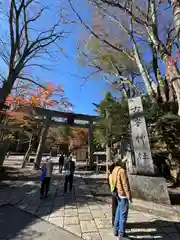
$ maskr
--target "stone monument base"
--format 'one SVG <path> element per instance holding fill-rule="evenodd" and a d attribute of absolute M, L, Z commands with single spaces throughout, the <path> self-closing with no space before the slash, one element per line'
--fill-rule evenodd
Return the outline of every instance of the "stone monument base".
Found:
<path fill-rule="evenodd" d="M 168 205 L 172 204 L 170 202 L 169 194 L 167 188 L 167 184 L 164 178 L 160 177 L 156 177 L 154 176 L 152 177 L 148 176 L 134 175 L 130 175 L 129 173 L 128 178 L 129 176 L 129 181 L 132 194 L 132 197 L 139 199 L 155 202 L 155 203 L 159 203 Z"/>

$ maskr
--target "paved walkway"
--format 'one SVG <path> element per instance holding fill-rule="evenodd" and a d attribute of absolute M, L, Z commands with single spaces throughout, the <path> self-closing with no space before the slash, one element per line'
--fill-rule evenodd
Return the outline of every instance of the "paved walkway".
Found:
<path fill-rule="evenodd" d="M 7 205 L 0 207 L 0 239 L 3 240 L 37 240 L 51 240 L 49 239 L 57 240 L 61 239 L 72 240 L 80 240 L 82 239 L 48 222 L 38 218 L 35 216 L 19 209 L 15 207 Z"/>
<path fill-rule="evenodd" d="M 57 170 L 55 170 L 53 180 L 51 185 L 48 199 L 44 200 L 39 200 L 39 190 L 40 184 L 37 178 L 26 181 L 22 180 L 23 181 L 5 182 L 8 185 L 0 187 L 0 204 L 7 203 L 11 204 L 16 208 L 32 214 L 46 221 L 47 222 L 64 229 L 86 240 L 115 240 L 116 238 L 112 235 L 111 222 L 111 209 L 110 198 L 101 197 L 95 198 L 91 193 L 85 181 L 80 175 L 76 175 L 74 183 L 74 193 L 66 196 L 62 196 L 63 184 L 63 176 L 59 175 Z M 145 239 L 176 240 L 180 240 L 180 236 L 174 223 L 176 219 L 174 221 L 158 217 L 153 215 L 130 210 L 128 221 L 128 236 L 132 239 L 140 239 L 147 240 Z M 23 224 L 22 223 L 23 229 L 18 229 L 21 231 L 34 222 L 33 218 Z M 36 231 L 32 232 L 31 237 L 22 239 L 42 239 L 36 237 Z M 18 223 L 25 221 L 23 217 L 16 215 Z M 43 224 L 41 228 L 42 232 L 46 230 L 47 227 L 43 220 Z M 8 217 L 11 218 L 10 210 Z M 50 237 L 44 238 L 43 239 L 50 239 Z M 8 238 L 11 239 L 19 239 L 17 238 Z M 7 218 L 8 211 L 7 210 L 6 217 Z"/>

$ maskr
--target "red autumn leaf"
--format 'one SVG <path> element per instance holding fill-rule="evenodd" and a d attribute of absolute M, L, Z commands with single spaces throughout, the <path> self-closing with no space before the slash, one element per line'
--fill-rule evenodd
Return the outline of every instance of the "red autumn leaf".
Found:
<path fill-rule="evenodd" d="M 7 98 L 6 103 L 10 108 L 8 112 L 9 116 L 16 118 L 21 118 L 22 112 L 19 115 L 18 111 L 24 106 L 32 106 L 44 108 L 58 108 L 61 110 L 69 110 L 69 107 L 72 107 L 72 105 L 64 95 L 64 90 L 62 86 L 60 85 L 53 85 L 51 82 L 47 83 L 47 87 L 45 89 L 40 87 L 39 88 L 29 89 L 20 89 L 20 93 L 19 94 L 15 92 L 14 92 Z"/>

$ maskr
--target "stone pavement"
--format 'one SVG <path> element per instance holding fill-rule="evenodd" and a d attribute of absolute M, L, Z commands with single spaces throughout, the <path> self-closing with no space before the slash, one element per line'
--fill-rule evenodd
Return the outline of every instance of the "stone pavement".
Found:
<path fill-rule="evenodd" d="M 48 199 L 44 200 L 39 200 L 39 191 L 40 183 L 37 178 L 25 181 L 4 182 L 5 186 L 0 187 L 0 204 L 8 203 L 19 209 L 32 214 L 44 220 L 68 231 L 86 240 L 113 240 L 117 239 L 113 236 L 111 226 L 111 206 L 109 197 L 97 197 L 95 198 L 87 185 L 85 179 L 77 172 L 74 183 L 74 193 L 64 196 L 62 195 L 63 187 L 63 176 L 59 176 L 57 169 L 54 172 L 54 176 L 51 185 Z M 180 235 L 177 226 L 178 219 L 176 217 L 172 220 L 155 216 L 151 214 L 131 210 L 128 219 L 128 228 L 127 232 L 130 239 L 143 239 L 180 240 Z M 17 217 L 17 221 L 23 221 L 23 219 Z M 33 238 L 21 238 L 24 239 L 34 239 Z M 10 214 L 8 218 L 12 218 Z M 50 239 L 49 237 L 43 239 Z M 34 238 L 35 239 L 40 239 L 35 237 Z"/>
<path fill-rule="evenodd" d="M 82 239 L 48 222 L 38 218 L 33 215 L 19 209 L 15 207 L 7 205 L 5 205 L 0 207 L 0 239 L 3 240 L 35 240 L 51 240 L 49 239 L 57 240 L 61 239 L 72 240 L 80 240 Z M 17 223 L 18 220 L 18 225 Z"/>

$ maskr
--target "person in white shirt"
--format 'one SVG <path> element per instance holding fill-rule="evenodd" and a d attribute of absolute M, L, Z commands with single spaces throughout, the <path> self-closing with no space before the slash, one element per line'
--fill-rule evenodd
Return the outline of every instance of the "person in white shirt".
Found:
<path fill-rule="evenodd" d="M 52 176 L 53 166 L 52 162 L 50 158 L 47 158 L 45 162 L 42 165 L 42 169 L 41 167 L 42 171 L 41 180 L 42 182 L 41 183 L 40 198 L 42 199 L 43 197 L 47 197 L 48 195 L 48 193 L 50 185 L 51 178 Z"/>

